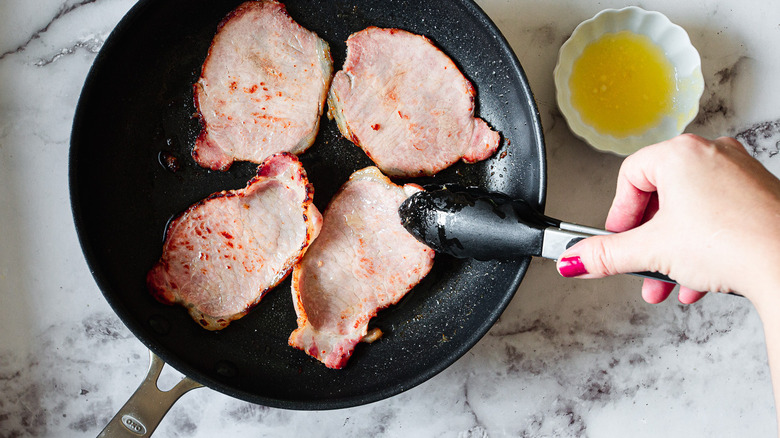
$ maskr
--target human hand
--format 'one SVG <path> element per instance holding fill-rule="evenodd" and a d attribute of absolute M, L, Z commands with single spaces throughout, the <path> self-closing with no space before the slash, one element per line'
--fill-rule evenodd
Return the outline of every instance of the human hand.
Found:
<path fill-rule="evenodd" d="M 693 303 L 703 296 L 702 291 L 742 293 L 757 306 L 769 296 L 777 299 L 780 265 L 780 181 L 746 152 L 741 144 L 732 138 L 720 138 L 712 141 L 688 134 L 644 148 L 625 159 L 619 173 L 615 197 L 606 221 L 606 228 L 618 234 L 587 238 L 565 252 L 558 262 L 558 270 L 565 276 L 596 278 L 619 273 L 646 271 L 660 272 L 680 283 L 679 300 L 683 303 Z M 643 298 L 650 303 L 658 303 L 667 298 L 675 285 L 646 278 L 642 287 Z"/>

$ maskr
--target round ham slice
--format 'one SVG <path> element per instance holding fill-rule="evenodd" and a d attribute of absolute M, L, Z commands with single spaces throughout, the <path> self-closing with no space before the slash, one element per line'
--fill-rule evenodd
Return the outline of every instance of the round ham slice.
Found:
<path fill-rule="evenodd" d="M 193 158 L 202 166 L 214 170 L 227 170 L 234 160 L 260 163 L 266 158 L 278 152 L 302 153 L 314 142 L 333 71 L 329 45 L 314 33 L 300 26 L 290 17 L 282 3 L 270 0 L 244 2 L 229 14 L 221 23 L 211 45 L 199 79 L 194 86 L 195 103 L 201 120 L 202 130 L 192 151 Z"/>
<path fill-rule="evenodd" d="M 370 27 L 350 36 L 347 41 L 347 56 L 343 69 L 335 74 L 328 96 L 329 116 L 336 119 L 339 129 L 344 136 L 363 149 L 384 173 L 391 176 L 412 177 L 434 174 L 460 160 L 471 163 L 488 158 L 497 150 L 501 136 L 489 127 L 485 121 L 474 117 L 475 103 L 475 90 L 449 57 L 437 48 L 428 38 L 401 30 Z"/>
<path fill-rule="evenodd" d="M 187 308 L 193 319 L 206 329 L 218 330 L 244 315 L 260 301 L 264 294 L 284 279 L 318 234 L 322 223 L 322 216 L 313 203 L 313 189 L 307 178 L 303 167 L 294 155 L 283 153 L 268 158 L 258 169 L 258 173 L 244 189 L 218 192 L 195 204 L 170 222 L 166 234 L 162 256 L 147 275 L 147 285 L 154 297 L 165 304 L 179 304 Z"/>
<path fill-rule="evenodd" d="M 289 338 L 289 345 L 304 351 L 330 368 L 339 369 L 346 364 L 355 346 L 367 333 L 368 322 L 381 309 L 396 303 L 428 274 L 433 264 L 434 251 L 418 241 L 403 228 L 398 212 L 399 205 L 420 187 L 409 183 L 402 187 L 394 184 L 375 167 L 369 167 L 354 173 L 333 198 L 325 211 L 322 230 L 301 261 L 295 265 L 292 280 L 293 301 L 298 319 L 298 327 Z"/>

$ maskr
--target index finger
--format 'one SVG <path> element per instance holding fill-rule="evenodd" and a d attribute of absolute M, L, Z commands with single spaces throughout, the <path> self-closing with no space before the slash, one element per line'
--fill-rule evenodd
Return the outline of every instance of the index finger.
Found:
<path fill-rule="evenodd" d="M 657 190 L 654 180 L 655 153 L 656 145 L 644 148 L 626 158 L 621 166 L 618 176 L 615 195 L 606 220 L 606 228 L 611 231 L 622 232 L 639 226 L 645 216 L 652 193 Z"/>

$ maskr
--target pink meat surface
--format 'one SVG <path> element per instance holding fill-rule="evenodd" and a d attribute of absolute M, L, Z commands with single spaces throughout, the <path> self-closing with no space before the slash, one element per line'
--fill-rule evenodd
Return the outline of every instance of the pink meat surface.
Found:
<path fill-rule="evenodd" d="M 192 152 L 193 157 L 201 166 L 214 170 L 227 170 L 234 160 L 260 163 L 266 158 L 278 152 L 302 153 L 314 142 L 332 75 L 332 61 L 328 44 L 312 32 L 300 26 L 290 17 L 282 4 L 273 0 L 246 1 L 230 13 L 222 22 L 212 42 L 199 79 L 194 86 L 195 103 L 201 120 L 202 129 Z"/>
<path fill-rule="evenodd" d="M 289 338 L 290 345 L 301 350 L 323 362 L 327 367 L 337 369 L 344 367 L 355 346 L 367 333 L 368 322 L 381 309 L 396 303 L 428 274 L 433 264 L 434 251 L 418 241 L 403 228 L 397 209 L 409 195 L 419 190 L 419 186 L 409 184 L 402 187 L 395 185 L 375 167 L 369 167 L 354 173 L 332 200 L 325 212 L 322 231 L 305 255 L 295 266 L 292 279 L 294 304 L 298 319 L 298 327 Z"/>
<path fill-rule="evenodd" d="M 258 173 L 244 189 L 218 192 L 193 205 L 169 224 L 161 258 L 146 276 L 149 291 L 160 301 L 167 304 L 179 304 L 187 308 L 193 319 L 206 329 L 218 330 L 244 315 L 259 302 L 265 293 L 284 279 L 318 234 L 322 224 L 322 216 L 313 203 L 313 189 L 308 181 L 302 165 L 294 155 L 283 153 L 268 158 L 258 169 Z"/>
<path fill-rule="evenodd" d="M 488 158 L 497 150 L 501 137 L 481 119 L 474 117 L 475 103 L 475 90 L 448 56 L 441 52 L 428 38 L 401 30 L 370 27 L 350 36 L 347 41 L 348 54 L 343 69 L 335 74 L 328 96 L 329 116 L 335 118 L 342 134 L 364 150 L 367 154 L 386 175 L 412 177 L 434 174 L 460 160 L 471 163 Z"/>

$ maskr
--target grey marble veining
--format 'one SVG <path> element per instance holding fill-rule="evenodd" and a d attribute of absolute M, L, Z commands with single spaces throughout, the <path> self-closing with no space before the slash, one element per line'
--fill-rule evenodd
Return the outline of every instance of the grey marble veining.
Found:
<path fill-rule="evenodd" d="M 204 388 L 187 393 L 171 410 L 154 436 L 187 437 L 223 436 L 456 437 L 757 437 L 776 436 L 776 421 L 761 324 L 747 300 L 728 296 L 709 296 L 696 305 L 684 306 L 672 299 L 660 305 L 648 305 L 639 298 L 639 280 L 627 276 L 587 282 L 558 278 L 553 262 L 535 259 L 517 294 L 492 330 L 467 354 L 432 380 L 389 399 L 356 408 L 317 412 L 296 412 L 250 404 Z M 0 436 L 95 436 L 143 379 L 148 359 L 146 348 L 128 331 L 104 300 L 84 262 L 71 218 L 67 184 L 68 143 L 74 109 L 87 71 L 110 31 L 135 1 L 127 0 L 6 0 L 0 4 Z M 643 1 L 640 6 L 661 11 L 686 29 L 701 55 L 706 86 L 699 114 L 687 131 L 706 136 L 734 135 L 775 174 L 780 176 L 780 86 L 777 81 L 780 10 L 773 2 L 750 0 L 736 2 Z M 576 25 L 604 8 L 626 6 L 619 1 L 577 1 L 481 0 L 480 4 L 510 41 L 528 76 L 542 119 L 548 152 L 548 214 L 573 222 L 601 226 L 611 201 L 620 158 L 595 151 L 571 135 L 555 104 L 552 74 L 558 49 Z M 179 375 L 169 368 L 165 380 L 175 382 Z"/>

